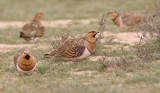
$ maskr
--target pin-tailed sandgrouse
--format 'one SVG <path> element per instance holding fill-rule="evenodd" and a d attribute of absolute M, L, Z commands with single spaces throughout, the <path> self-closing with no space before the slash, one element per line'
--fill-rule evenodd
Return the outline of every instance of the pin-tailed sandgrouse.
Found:
<path fill-rule="evenodd" d="M 37 12 L 39 13 L 36 13 L 32 21 L 32 22 L 26 24 L 22 27 L 22 31 L 20 33 L 20 38 L 22 38 L 26 40 L 27 41 L 29 41 L 33 39 L 36 40 L 43 36 L 44 32 L 44 28 L 42 24 L 41 25 L 41 20 L 43 13 L 41 12 Z"/>
<path fill-rule="evenodd" d="M 95 30 L 90 30 L 92 31 L 88 31 L 83 38 L 75 39 L 69 39 L 65 41 L 64 42 L 60 47 L 51 53 L 50 54 L 46 54 L 45 57 L 46 58 L 59 58 L 73 60 L 71 59 L 76 60 L 78 60 L 88 57 L 92 52 L 96 45 L 96 37 L 95 37 L 98 32 Z"/>
<path fill-rule="evenodd" d="M 108 12 L 109 15 L 112 16 L 112 20 L 115 25 L 119 27 L 126 28 L 132 28 L 145 21 L 146 20 L 146 16 L 137 12 L 129 12 L 120 14 L 116 12 Z"/>
<path fill-rule="evenodd" d="M 25 49 L 18 51 L 14 56 L 14 63 L 16 67 L 18 70 L 18 71 L 26 73 L 26 72 L 30 72 L 34 70 L 36 68 L 37 62 L 38 62 L 37 57 L 34 53 L 29 50 L 23 50 Z"/>

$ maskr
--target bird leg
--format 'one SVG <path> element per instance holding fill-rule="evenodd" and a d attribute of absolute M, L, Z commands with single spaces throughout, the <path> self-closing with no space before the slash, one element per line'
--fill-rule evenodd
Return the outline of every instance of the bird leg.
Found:
<path fill-rule="evenodd" d="M 81 59 L 75 59 L 71 61 L 75 62 L 73 63 L 75 64 L 79 64 L 81 61 Z"/>
<path fill-rule="evenodd" d="M 35 36 L 34 41 L 38 41 L 39 39 L 39 37 L 36 37 Z"/>
<path fill-rule="evenodd" d="M 20 72 L 19 72 L 18 76 L 20 77 L 25 75 L 24 74 Z"/>

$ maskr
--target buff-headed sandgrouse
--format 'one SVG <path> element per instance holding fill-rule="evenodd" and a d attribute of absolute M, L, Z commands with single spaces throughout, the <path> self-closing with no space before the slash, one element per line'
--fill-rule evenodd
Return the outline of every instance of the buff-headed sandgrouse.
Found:
<path fill-rule="evenodd" d="M 14 63 L 16 67 L 18 70 L 19 71 L 23 73 L 25 73 L 33 71 L 35 69 L 38 62 L 37 57 L 34 53 L 29 50 L 23 50 L 25 49 L 21 50 L 14 55 Z"/>
<path fill-rule="evenodd" d="M 73 60 L 73 61 L 80 60 L 89 56 L 92 52 L 96 45 L 96 37 L 95 37 L 98 32 L 95 30 L 90 30 L 92 31 L 88 31 L 83 38 L 75 39 L 69 39 L 63 42 L 63 44 L 57 49 L 49 54 L 45 54 L 45 58 L 59 58 Z"/>
<path fill-rule="evenodd" d="M 146 21 L 146 16 L 137 12 L 129 12 L 120 14 L 116 12 L 108 12 L 109 15 L 112 16 L 112 20 L 115 25 L 119 27 L 126 28 L 132 28 L 145 21 Z"/>
<path fill-rule="evenodd" d="M 41 12 L 37 12 L 39 13 L 36 13 L 32 21 L 32 22 L 26 24 L 22 27 L 22 31 L 20 33 L 20 38 L 22 38 L 26 40 L 27 41 L 33 40 L 31 39 L 37 40 L 41 37 L 43 36 L 44 32 L 44 28 L 42 24 L 41 25 L 41 20 L 43 13 Z"/>

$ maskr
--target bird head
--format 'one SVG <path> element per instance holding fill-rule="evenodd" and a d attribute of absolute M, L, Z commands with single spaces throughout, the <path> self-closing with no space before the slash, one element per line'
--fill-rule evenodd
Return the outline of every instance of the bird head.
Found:
<path fill-rule="evenodd" d="M 37 12 L 35 15 L 35 16 L 33 20 L 34 21 L 41 21 L 41 19 L 43 15 L 43 13 L 41 12 Z"/>
<path fill-rule="evenodd" d="M 22 54 L 20 59 L 22 63 L 27 65 L 31 64 L 33 59 L 32 60 L 32 56 L 29 50 L 25 50 Z"/>
<path fill-rule="evenodd" d="M 88 41 L 93 43 L 96 42 L 96 37 L 94 37 L 98 34 L 96 33 L 100 33 L 95 30 L 91 30 L 87 32 L 85 36 L 85 39 L 88 40 Z"/>
<path fill-rule="evenodd" d="M 113 20 L 114 19 L 118 16 L 119 16 L 119 13 L 118 13 L 114 11 L 115 12 L 108 12 L 108 15 L 112 16 Z"/>

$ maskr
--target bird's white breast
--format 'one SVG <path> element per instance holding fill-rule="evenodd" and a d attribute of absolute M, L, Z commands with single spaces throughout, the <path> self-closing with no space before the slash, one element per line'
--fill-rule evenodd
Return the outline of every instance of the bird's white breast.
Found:
<path fill-rule="evenodd" d="M 79 59 L 86 58 L 87 57 L 91 54 L 87 48 L 85 44 L 85 49 L 83 53 L 80 57 L 77 58 Z"/>
<path fill-rule="evenodd" d="M 121 27 L 125 28 L 126 26 L 123 22 L 122 17 L 119 17 L 120 23 L 120 27 Z"/>

